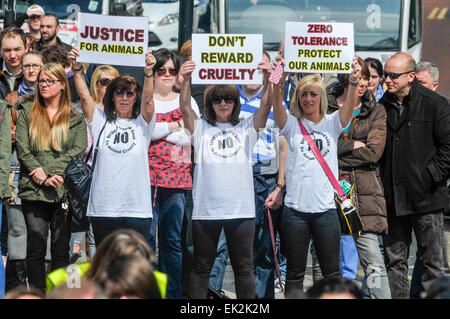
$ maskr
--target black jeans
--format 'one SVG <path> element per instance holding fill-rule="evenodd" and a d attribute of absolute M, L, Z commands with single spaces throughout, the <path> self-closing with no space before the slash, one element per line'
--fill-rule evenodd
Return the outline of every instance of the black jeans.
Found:
<path fill-rule="evenodd" d="M 285 290 L 285 298 L 303 298 L 303 285 L 311 235 L 314 241 L 314 244 L 322 273 L 325 278 L 341 276 L 340 263 L 340 225 L 336 210 L 332 209 L 321 213 L 304 213 L 296 211 L 285 206 L 283 212 L 280 226 L 281 238 L 281 242 L 284 247 L 284 254 L 287 259 L 287 270 Z"/>
<path fill-rule="evenodd" d="M 214 263 L 217 251 L 218 242 L 222 228 L 224 229 L 229 255 L 235 278 L 235 284 L 236 294 L 238 299 L 255 299 L 255 283 L 252 264 L 252 252 L 255 227 L 255 219 L 231 219 L 229 220 L 192 220 L 192 228 L 194 248 L 194 261 L 189 280 L 189 297 L 195 299 L 205 299 L 207 295 L 210 273 Z"/>
<path fill-rule="evenodd" d="M 411 232 L 414 230 L 417 242 L 418 256 L 423 261 L 422 278 L 422 285 L 426 291 L 434 281 L 436 279 L 444 274 L 443 251 L 443 213 L 440 211 L 430 213 L 396 217 L 392 214 L 388 214 L 389 233 L 383 236 L 386 269 L 388 276 L 392 299 L 409 299 L 408 264 L 409 253 L 411 242 Z"/>
<path fill-rule="evenodd" d="M 136 231 L 142 235 L 146 240 L 150 230 L 151 225 L 152 221 L 152 218 L 143 218 L 121 217 L 91 217 L 90 220 L 92 224 L 95 243 L 97 247 L 102 241 L 106 237 L 113 232 L 120 229 L 132 229 Z"/>
<path fill-rule="evenodd" d="M 27 250 L 26 263 L 29 285 L 45 291 L 45 280 L 46 276 L 45 267 L 45 259 L 47 243 L 48 230 L 50 225 L 51 241 L 51 271 L 69 265 L 69 244 L 71 232 L 70 223 L 71 225 L 71 218 L 61 206 L 61 202 L 57 203 L 51 203 L 40 201 L 32 201 L 22 200 L 22 209 L 24 214 L 27 231 Z"/>

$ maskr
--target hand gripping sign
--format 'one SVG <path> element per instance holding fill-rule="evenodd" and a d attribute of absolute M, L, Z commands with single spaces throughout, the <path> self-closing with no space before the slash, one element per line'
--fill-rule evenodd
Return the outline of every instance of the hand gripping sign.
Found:
<path fill-rule="evenodd" d="M 78 13 L 78 19 L 79 25 L 77 43 L 80 51 L 80 55 L 77 59 L 78 62 L 130 66 L 145 66 L 145 56 L 148 45 L 148 17 L 127 17 L 113 16 L 115 17 L 94 14 Z"/>
<path fill-rule="evenodd" d="M 262 34 L 192 34 L 192 59 L 196 64 L 196 68 L 192 74 L 192 84 L 262 84 L 262 71 L 257 69 L 258 64 L 262 59 L 263 47 Z"/>
<path fill-rule="evenodd" d="M 285 72 L 318 73 L 351 73 L 351 66 L 354 55 L 354 40 L 353 23 L 299 22 L 286 22 L 285 37 Z"/>

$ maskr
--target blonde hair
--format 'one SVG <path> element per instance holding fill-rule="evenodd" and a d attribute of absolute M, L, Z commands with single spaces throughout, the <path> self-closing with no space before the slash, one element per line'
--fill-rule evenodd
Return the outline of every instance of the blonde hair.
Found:
<path fill-rule="evenodd" d="M 102 73 L 105 73 L 115 78 L 120 76 L 118 70 L 110 65 L 101 65 L 95 69 L 92 75 L 91 81 L 90 84 L 90 94 L 94 101 L 98 104 L 103 104 L 103 101 L 100 101 L 100 98 L 99 93 L 97 89 L 97 83 Z"/>
<path fill-rule="evenodd" d="M 290 113 L 295 116 L 300 122 L 304 117 L 302 108 L 299 101 L 299 97 L 307 90 L 313 85 L 317 85 L 319 87 L 321 94 L 321 100 L 319 114 L 320 112 L 320 116 L 319 123 L 321 119 L 322 120 L 326 113 L 328 108 L 328 101 L 325 86 L 321 79 L 314 75 L 308 75 L 303 78 L 298 84 L 294 93 L 290 107 Z"/>
<path fill-rule="evenodd" d="M 61 93 L 58 109 L 52 123 L 47 113 L 44 99 L 41 95 L 39 86 L 38 84 L 33 104 L 30 111 L 30 126 L 29 131 L 31 148 L 36 151 L 50 150 L 51 148 L 57 151 L 62 151 L 62 145 L 68 136 L 71 106 L 70 105 L 71 97 L 68 82 L 65 71 L 58 63 L 49 63 L 44 65 L 38 75 L 38 80 L 43 71 L 50 76 L 56 77 L 60 82 L 64 84 L 64 88 Z"/>

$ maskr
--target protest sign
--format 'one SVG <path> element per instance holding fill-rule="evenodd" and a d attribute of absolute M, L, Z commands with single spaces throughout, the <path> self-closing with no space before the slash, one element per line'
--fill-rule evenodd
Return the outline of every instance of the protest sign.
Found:
<path fill-rule="evenodd" d="M 291 72 L 314 73 L 350 73 L 352 60 L 354 56 L 354 40 L 353 23 L 295 22 L 286 22 L 285 37 L 285 72 Z"/>
<path fill-rule="evenodd" d="M 78 13 L 78 20 L 79 24 L 77 44 L 80 51 L 80 55 L 76 61 L 81 62 L 128 66 L 145 66 L 145 56 L 148 45 L 148 17 L 131 17 L 113 16 L 115 17 L 94 14 Z"/>
<path fill-rule="evenodd" d="M 192 84 L 262 84 L 262 71 L 257 69 L 258 64 L 262 61 L 263 45 L 263 41 L 262 34 L 192 34 L 192 59 L 196 64 L 196 68 L 192 75 Z"/>

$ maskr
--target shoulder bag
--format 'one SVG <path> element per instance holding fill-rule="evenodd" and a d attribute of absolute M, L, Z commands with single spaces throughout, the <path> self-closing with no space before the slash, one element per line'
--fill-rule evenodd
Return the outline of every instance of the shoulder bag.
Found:
<path fill-rule="evenodd" d="M 350 198 L 347 198 L 337 180 L 316 145 L 309 133 L 301 122 L 299 120 L 299 125 L 302 133 L 316 158 L 319 162 L 328 178 L 336 191 L 334 198 L 336 203 L 338 215 L 341 227 L 341 235 L 350 235 L 362 231 L 364 226 L 358 211 L 352 202 Z"/>
<path fill-rule="evenodd" d="M 92 167 L 87 164 L 93 149 L 93 144 L 91 147 L 85 160 L 79 159 L 72 159 L 68 164 L 63 175 L 64 182 L 69 194 L 69 203 L 71 207 L 72 216 L 75 223 L 81 223 L 86 217 L 87 208 L 89 199 L 92 177 L 95 166 L 99 143 L 101 135 L 106 125 L 107 121 L 106 121 L 102 128 L 98 137 L 93 156 Z"/>

